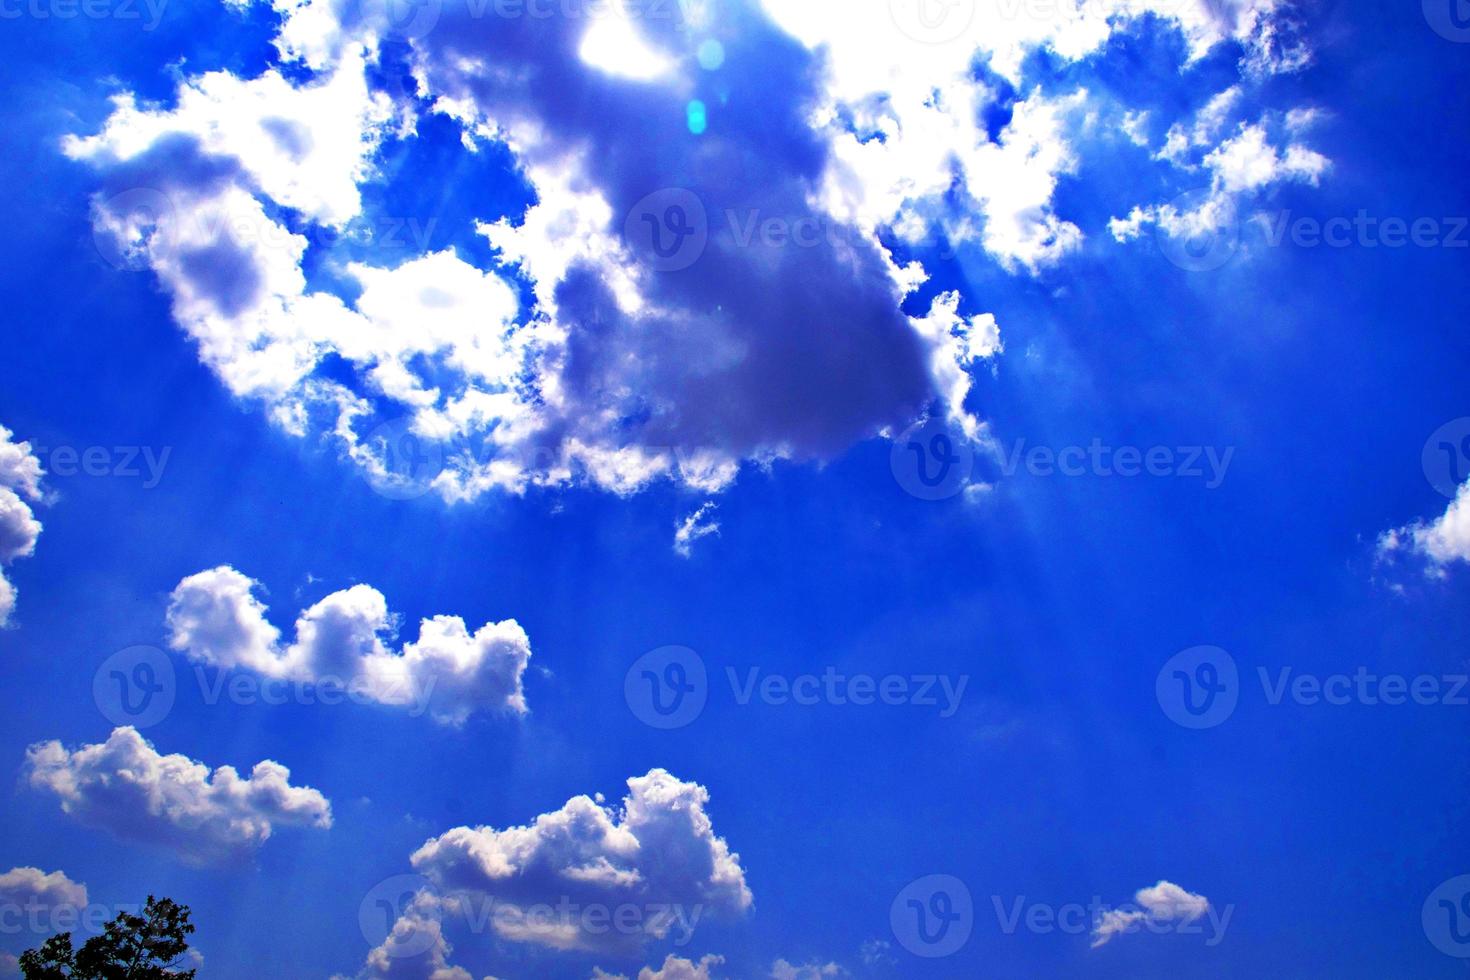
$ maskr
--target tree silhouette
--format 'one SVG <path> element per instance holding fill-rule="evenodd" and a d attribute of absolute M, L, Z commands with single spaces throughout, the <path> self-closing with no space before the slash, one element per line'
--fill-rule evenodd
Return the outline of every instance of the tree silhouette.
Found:
<path fill-rule="evenodd" d="M 121 912 L 107 924 L 102 933 L 87 940 L 79 950 L 74 950 L 70 932 L 51 936 L 39 949 L 27 950 L 19 959 L 23 980 L 194 980 L 196 969 L 179 969 L 177 965 L 188 949 L 187 936 L 196 930 L 189 920 L 191 911 L 167 898 L 157 899 L 149 895 L 142 916 Z"/>

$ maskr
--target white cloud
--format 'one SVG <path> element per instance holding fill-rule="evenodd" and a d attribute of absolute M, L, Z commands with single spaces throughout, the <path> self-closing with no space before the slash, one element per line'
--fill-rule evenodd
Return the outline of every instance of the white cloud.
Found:
<path fill-rule="evenodd" d="M 383 476 L 393 465 L 370 433 L 383 418 L 403 415 L 412 434 L 443 444 L 447 463 L 431 484 L 447 501 L 580 482 L 627 494 L 664 479 L 711 494 L 730 484 L 746 464 L 831 458 L 857 441 L 901 428 L 939 406 L 976 435 L 983 425 L 961 407 L 978 360 L 1000 352 L 993 319 L 964 294 L 916 319 L 899 308 L 929 273 L 893 253 L 940 235 L 1017 273 L 1039 274 L 1081 247 L 1083 230 L 1056 211 L 1057 187 L 1080 169 L 1080 146 L 1105 117 L 1146 143 L 1146 116 L 1087 92 L 1030 90 L 1012 103 L 1003 83 L 973 70 L 979 61 L 1019 89 L 1024 56 L 1039 49 L 1076 62 L 1153 13 L 1182 34 L 1192 60 L 1226 39 L 1245 45 L 1251 72 L 1284 69 L 1300 57 L 1278 0 L 1232 0 L 1208 5 L 1167 0 L 985 4 L 949 44 L 913 44 L 894 28 L 894 5 L 820 0 L 765 0 L 774 24 L 711 4 L 666 4 L 672 23 L 626 17 L 616 3 L 601 17 L 500 18 L 494 31 L 457 5 L 418 4 L 407 23 L 392 23 L 383 4 L 270 0 L 283 19 L 274 44 L 294 66 L 245 79 L 217 71 L 181 82 L 176 109 L 150 109 L 123 95 L 99 134 L 66 141 L 66 152 L 99 168 L 109 189 L 94 202 L 94 225 L 125 259 L 150 268 L 172 297 L 174 315 L 231 393 L 256 401 L 287 432 L 330 440 L 371 475 Z M 311 245 L 274 216 L 284 207 L 331 228 L 356 220 L 385 134 L 411 135 L 423 104 L 461 124 L 466 154 L 494 142 L 509 151 L 534 200 L 522 213 L 484 215 L 477 227 L 497 253 L 482 269 L 450 250 L 383 266 L 335 267 L 345 296 L 310 288 L 303 270 Z M 707 208 L 709 238 L 691 269 L 660 273 L 623 233 L 640 200 L 684 188 Z M 1191 167 L 1209 166 L 1221 188 L 1273 179 L 1316 179 L 1326 161 L 1293 143 L 1280 150 L 1246 132 L 1209 158 L 1182 132 Z M 705 76 L 696 56 L 699 37 L 730 35 L 721 77 L 735 102 L 711 104 L 709 138 L 690 139 L 684 110 Z M 813 221 L 828 233 L 810 248 L 731 242 L 728 216 Z M 368 79 L 382 37 L 411 42 L 417 101 L 375 91 Z M 759 60 L 740 50 L 783 28 L 801 45 L 765 43 Z M 1157 219 L 1140 208 L 1115 234 Z M 526 284 L 535 303 L 522 310 L 517 289 Z M 1011 113 L 993 133 L 990 109 Z"/>
<path fill-rule="evenodd" d="M 166 847 L 190 865 L 230 863 L 248 858 L 270 837 L 275 825 L 329 828 L 333 823 L 328 800 L 316 789 L 290 785 L 288 768 L 269 760 L 257 763 L 244 779 L 230 765 L 214 769 L 180 754 L 161 755 L 132 727 L 118 727 L 104 742 L 69 750 L 58 741 L 33 744 L 27 751 L 26 774 L 30 787 L 56 795 L 64 812 L 86 825 L 101 828 L 121 839 Z"/>
<path fill-rule="evenodd" d="M 46 873 L 35 867 L 17 867 L 0 874 L 0 906 L 24 909 L 33 906 L 48 908 L 64 907 L 81 908 L 89 903 L 86 885 L 71 880 L 61 871 Z"/>
<path fill-rule="evenodd" d="M 706 954 L 696 961 L 680 957 L 670 953 L 665 958 L 661 966 L 656 968 L 646 966 L 641 968 L 635 980 L 718 980 L 718 975 L 713 971 L 724 963 L 724 957 L 713 954 Z M 612 976 L 603 973 L 599 970 L 594 973 L 593 980 L 597 980 L 601 977 L 607 980 L 615 980 Z"/>
<path fill-rule="evenodd" d="M 1259 124 L 1242 127 L 1238 134 L 1220 145 L 1204 158 L 1204 166 L 1214 174 L 1216 187 L 1227 192 L 1253 191 L 1280 181 L 1297 181 L 1314 185 L 1330 165 L 1325 157 L 1299 144 L 1291 144 L 1283 150 L 1271 144 L 1264 129 Z"/>
<path fill-rule="evenodd" d="M 1386 557 L 1402 551 L 1427 559 L 1429 573 L 1435 577 L 1443 576 L 1448 565 L 1455 562 L 1470 562 L 1470 480 L 1461 485 L 1444 514 L 1427 524 L 1419 521 L 1384 532 L 1379 538 L 1378 549 L 1380 556 Z"/>
<path fill-rule="evenodd" d="M 1095 948 L 1105 945 L 1115 936 L 1129 932 L 1144 922 L 1188 924 L 1197 921 L 1210 910 L 1210 903 L 1204 896 L 1192 893 L 1166 880 L 1161 880 L 1153 886 L 1141 889 L 1134 894 L 1140 909 L 1112 909 L 1105 911 L 1094 925 L 1091 947 Z"/>
<path fill-rule="evenodd" d="M 838 977 L 847 975 L 847 971 L 833 961 L 823 964 L 815 962 L 803 965 L 794 965 L 784 959 L 777 959 L 773 965 L 770 974 L 771 980 L 822 980 L 829 977 Z"/>
<path fill-rule="evenodd" d="M 173 591 L 167 615 L 171 646 L 197 662 L 227 669 L 242 668 L 271 677 L 316 682 L 328 679 L 384 704 L 426 709 L 441 723 L 460 726 L 476 711 L 501 711 L 523 715 L 527 710 L 521 679 L 531 655 L 529 639 L 515 620 L 487 623 L 471 633 L 461 617 L 441 615 L 422 620 L 418 638 L 395 652 L 385 641 L 396 629 L 384 596 L 369 585 L 358 585 L 329 595 L 299 614 L 293 643 L 282 645 L 280 631 L 266 619 L 267 607 L 253 594 L 260 584 L 227 565 L 186 577 Z"/>
<path fill-rule="evenodd" d="M 31 555 L 42 530 L 42 524 L 35 519 L 30 503 L 39 501 L 42 495 L 41 486 L 42 469 L 28 442 L 16 442 L 11 431 L 0 424 L 0 566 Z M 15 604 L 16 592 L 0 567 L 0 627 L 7 625 Z"/>
<path fill-rule="evenodd" d="M 714 502 L 706 502 L 679 522 L 676 527 L 673 547 L 677 554 L 686 558 L 691 556 L 694 543 L 705 536 L 718 534 L 721 525 L 711 517 L 717 506 Z"/>
<path fill-rule="evenodd" d="M 303 85 L 294 84 L 274 69 L 246 81 L 226 71 L 210 72 L 179 86 L 177 108 L 165 111 L 140 108 L 131 93 L 114 98 L 114 110 L 100 133 L 86 138 L 68 137 L 62 147 L 70 157 L 110 164 L 131 162 L 172 141 L 195 141 L 202 153 L 235 160 L 249 184 L 280 204 L 324 224 L 339 228 L 359 212 L 361 205 L 358 185 L 372 173 L 369 161 L 393 116 L 393 104 L 386 95 L 369 91 L 364 71 L 367 55 L 354 48 L 326 78 Z"/>
<path fill-rule="evenodd" d="M 442 903 L 432 892 L 425 890 L 415 895 L 401 913 L 382 943 L 369 952 L 364 968 L 358 975 L 358 980 L 474 980 L 469 972 L 447 962 L 454 949 L 443 934 Z"/>
<path fill-rule="evenodd" d="M 644 776 L 628 779 L 629 793 L 615 809 L 586 796 L 573 797 L 559 810 L 538 816 L 530 825 L 503 829 L 458 827 L 428 841 L 412 855 L 413 866 L 451 900 L 487 910 L 491 927 L 501 939 L 567 950 L 636 953 L 645 943 L 671 935 L 684 942 L 703 918 L 737 918 L 753 903 L 738 857 L 715 832 L 705 809 L 709 796 L 703 786 L 681 781 L 656 768 Z"/>
<path fill-rule="evenodd" d="M 983 438 L 985 427 L 979 417 L 964 408 L 972 386 L 971 370 L 978 362 L 996 357 L 1003 349 L 999 327 L 993 314 L 985 313 L 965 317 L 959 314 L 960 295 L 956 290 L 936 295 L 926 316 L 909 318 L 913 328 L 927 341 L 930 351 L 930 367 L 936 387 L 943 395 L 950 420 L 959 425 L 970 439 L 978 441 Z"/>
<path fill-rule="evenodd" d="M 1108 230 L 1119 243 L 1135 240 L 1150 226 L 1171 240 L 1184 241 L 1197 236 L 1238 235 L 1241 212 L 1249 208 L 1254 196 L 1281 183 L 1297 183 L 1316 186 L 1332 165 L 1329 159 L 1299 141 L 1316 115 L 1315 109 L 1297 108 L 1284 113 L 1268 112 L 1253 121 L 1239 119 L 1244 100 L 1242 88 L 1235 85 L 1214 96 L 1187 124 L 1182 122 L 1172 126 L 1155 158 L 1186 172 L 1208 174 L 1208 186 L 1171 202 L 1134 207 L 1126 217 L 1113 217 Z"/>

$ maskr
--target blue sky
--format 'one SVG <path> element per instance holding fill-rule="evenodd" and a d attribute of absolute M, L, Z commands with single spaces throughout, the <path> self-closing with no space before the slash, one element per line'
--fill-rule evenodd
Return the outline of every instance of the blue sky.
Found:
<path fill-rule="evenodd" d="M 1397 9 L 1357 1 L 1043 4 L 667 4 L 625 19 L 560 2 L 543 18 L 460 4 L 215 3 L 72 7 L 40 0 L 0 7 L 6 114 L 0 181 L 6 342 L 0 364 L 0 570 L 9 586 L 0 759 L 13 772 L 0 813 L 0 975 L 72 905 L 112 911 L 160 893 L 192 907 L 203 977 L 625 978 L 1459 976 L 1470 950 L 1470 886 L 1466 573 L 1470 541 L 1463 157 L 1470 41 L 1434 2 Z M 631 924 L 602 930 L 588 916 L 622 908 Z M 334 681 L 357 685 L 341 705 L 320 703 Z"/>

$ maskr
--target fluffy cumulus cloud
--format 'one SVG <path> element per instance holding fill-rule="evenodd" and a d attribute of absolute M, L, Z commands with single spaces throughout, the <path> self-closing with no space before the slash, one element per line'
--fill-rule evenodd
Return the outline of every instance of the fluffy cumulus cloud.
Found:
<path fill-rule="evenodd" d="M 149 269 L 168 290 L 176 319 L 229 390 L 260 405 L 286 431 L 330 440 L 372 475 L 396 466 L 378 427 L 388 419 L 444 449 L 432 486 L 448 499 L 581 481 L 624 494 L 665 478 L 708 493 L 727 485 L 746 463 L 829 458 L 854 443 L 940 411 L 978 440 L 985 429 L 969 400 L 971 372 L 1000 351 L 998 327 L 977 296 L 955 293 L 920 301 L 929 272 L 915 257 L 936 240 L 975 250 L 1019 275 L 1038 274 L 1081 246 L 1085 231 L 1058 210 L 1055 193 L 1105 116 L 1146 141 L 1148 119 L 1076 85 L 1047 88 L 1024 79 L 1026 53 L 1046 49 L 1065 63 L 1098 54 L 1115 34 L 1149 23 L 1178 33 L 1191 62 L 1225 41 L 1240 46 L 1243 77 L 1295 69 L 1308 59 L 1279 0 L 1181 4 L 1175 0 L 950 5 L 964 20 L 938 38 L 907 2 L 854 5 L 834 0 L 747 0 L 646 5 L 632 18 L 615 5 L 547 7 L 548 17 L 504 16 L 495 5 L 447 0 L 392 23 L 378 4 L 271 0 L 282 21 L 275 42 L 282 65 L 246 79 L 221 71 L 183 79 L 171 106 L 143 106 L 124 93 L 100 131 L 67 139 L 64 152 L 96 169 L 103 184 L 92 206 L 99 240 L 116 263 Z M 427 113 L 455 121 L 468 155 L 493 144 L 511 154 L 528 203 L 477 222 L 496 259 L 476 265 L 452 248 L 388 264 L 340 263 L 332 286 L 306 277 L 313 228 L 342 229 L 363 218 L 363 184 L 385 178 L 376 165 L 386 140 L 412 139 Z M 1206 170 L 1224 194 L 1321 173 L 1321 159 L 1254 122 L 1178 163 Z M 381 85 L 383 41 L 408 49 L 409 90 Z M 1122 220 L 1135 226 L 1176 220 L 1154 208 Z"/>
<path fill-rule="evenodd" d="M 519 828 L 458 827 L 428 841 L 412 855 L 412 865 L 426 879 L 425 894 L 398 921 L 418 917 L 452 924 L 463 919 L 503 940 L 554 949 L 633 955 L 648 943 L 670 937 L 684 943 L 703 919 L 738 919 L 753 903 L 738 857 L 715 832 L 705 808 L 709 798 L 706 789 L 657 769 L 628 780 L 629 793 L 617 808 L 583 795 Z M 666 961 L 661 972 L 644 972 L 651 977 L 705 977 L 719 959 L 710 957 L 688 968 L 705 972 L 681 973 L 681 960 Z M 412 935 L 412 921 L 401 932 Z"/>
<path fill-rule="evenodd" d="M 85 885 L 73 881 L 61 871 L 47 873 L 35 867 L 17 867 L 0 874 L 0 908 L 26 910 L 34 908 L 53 909 L 61 907 L 80 908 L 88 904 L 88 893 Z"/>
<path fill-rule="evenodd" d="M 1306 134 L 1321 114 L 1311 108 L 1264 112 L 1250 118 L 1241 86 L 1232 86 L 1210 99 L 1188 120 L 1171 125 L 1153 158 L 1166 163 L 1198 185 L 1171 201 L 1134 207 L 1126 217 L 1114 217 L 1108 224 L 1113 237 L 1120 242 L 1135 240 L 1148 228 L 1174 242 L 1229 242 L 1232 248 L 1257 199 L 1266 191 L 1286 182 L 1315 186 L 1330 169 L 1330 160 L 1307 145 Z"/>
<path fill-rule="evenodd" d="M 722 975 L 715 971 L 724 961 L 724 957 L 713 954 L 706 954 L 696 961 L 681 957 L 671 953 L 666 956 L 661 966 L 656 968 L 644 966 L 639 971 L 635 980 L 717 980 Z M 591 980 L 629 980 L 625 974 L 612 974 L 595 967 Z"/>
<path fill-rule="evenodd" d="M 174 590 L 166 616 L 171 646 L 195 662 L 225 669 L 245 669 L 268 677 L 318 684 L 330 683 L 376 702 L 428 713 L 440 723 L 459 726 L 477 711 L 523 714 L 528 711 L 521 681 L 532 652 L 526 634 L 515 620 L 487 623 L 472 632 L 460 616 L 437 615 L 420 622 L 418 638 L 395 651 L 389 643 L 397 625 L 381 592 L 361 584 L 330 594 L 298 615 L 293 642 L 283 643 L 279 629 L 267 620 L 267 608 L 255 594 L 260 584 L 231 567 L 222 566 L 184 578 Z"/>
<path fill-rule="evenodd" d="M 391 927 L 384 941 L 370 951 L 363 968 L 355 980 L 475 980 L 468 971 L 450 964 L 448 959 L 454 950 L 443 931 L 444 903 L 428 889 L 412 897 Z M 347 980 L 340 977 L 333 980 Z"/>
<path fill-rule="evenodd" d="M 15 441 L 12 432 L 0 424 L 0 566 L 32 554 L 43 526 L 35 517 L 30 504 L 40 500 L 42 469 L 28 442 Z M 0 627 L 7 625 L 16 602 L 16 590 L 0 569 Z"/>
<path fill-rule="evenodd" d="M 1103 913 L 1095 923 L 1092 935 L 1092 947 L 1097 948 L 1106 944 L 1118 935 L 1133 931 L 1145 923 L 1186 925 L 1197 921 L 1210 911 L 1210 903 L 1204 896 L 1192 893 L 1166 880 L 1160 880 L 1156 885 L 1141 889 L 1134 894 L 1138 908 L 1111 909 Z"/>
<path fill-rule="evenodd" d="M 180 754 L 162 755 L 132 727 L 119 727 L 102 743 L 67 749 L 58 740 L 35 744 L 27 750 L 25 774 L 30 787 L 56 796 L 64 812 L 86 825 L 104 829 L 120 839 L 165 847 L 190 865 L 237 863 L 248 858 L 270 837 L 276 825 L 328 829 L 332 823 L 331 805 L 317 789 L 291 785 L 289 769 L 273 761 L 260 761 L 244 779 L 232 766 L 213 768 Z"/>
<path fill-rule="evenodd" d="M 847 971 L 837 964 L 832 962 L 825 963 L 815 962 L 802 965 L 795 965 L 784 959 L 777 959 L 772 967 L 770 974 L 771 980 L 823 980 L 827 978 L 847 976 Z"/>
<path fill-rule="evenodd" d="M 1470 562 L 1470 480 L 1460 487 L 1445 513 L 1430 522 L 1418 521 L 1383 533 L 1377 542 L 1380 558 L 1390 558 L 1405 554 L 1416 556 L 1425 560 L 1430 577 L 1441 577 L 1446 574 L 1447 567 L 1455 562 Z"/>

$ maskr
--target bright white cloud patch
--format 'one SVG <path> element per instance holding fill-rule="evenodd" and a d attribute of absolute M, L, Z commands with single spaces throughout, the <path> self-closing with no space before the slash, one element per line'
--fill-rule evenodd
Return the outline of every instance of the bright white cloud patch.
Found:
<path fill-rule="evenodd" d="M 460 617 L 439 615 L 420 622 L 418 639 L 395 650 L 388 645 L 397 624 L 383 595 L 371 586 L 359 585 L 329 595 L 299 614 L 293 642 L 283 644 L 279 630 L 266 619 L 267 608 L 254 594 L 260 584 L 226 565 L 187 577 L 174 589 L 167 614 L 171 646 L 196 662 L 226 669 L 245 669 L 270 677 L 317 683 L 331 682 L 381 703 L 429 712 L 439 722 L 459 726 L 477 711 L 525 714 L 527 708 L 521 680 L 531 655 L 529 639 L 515 620 L 487 623 L 472 633 Z"/>
<path fill-rule="evenodd" d="M 0 874 L 0 907 L 25 911 L 32 908 L 53 909 L 63 907 L 80 908 L 88 904 L 88 893 L 85 885 L 73 881 L 61 871 L 46 872 L 34 867 L 18 867 Z"/>
<path fill-rule="evenodd" d="M 1378 540 L 1379 556 L 1388 557 L 1401 552 L 1416 555 L 1427 560 L 1429 573 L 1435 577 L 1444 576 L 1447 566 L 1455 562 L 1470 562 L 1470 482 L 1462 484 L 1444 514 L 1429 523 L 1418 521 L 1383 533 Z"/>
<path fill-rule="evenodd" d="M 26 776 L 30 787 L 56 796 L 64 812 L 86 825 L 101 828 L 123 840 L 155 845 L 171 850 L 184 862 L 193 865 L 234 863 L 247 859 L 270 837 L 276 825 L 326 829 L 332 825 L 331 805 L 317 789 L 290 785 L 288 768 L 269 760 L 257 763 L 246 778 L 229 765 L 214 769 L 180 754 L 162 755 L 132 727 L 118 727 L 105 742 L 68 750 L 58 740 L 36 744 L 27 749 Z"/>
<path fill-rule="evenodd" d="M 1285 113 L 1265 113 L 1255 120 L 1241 119 L 1242 90 L 1234 86 L 1211 99 L 1188 124 L 1175 123 L 1155 157 L 1186 173 L 1202 176 L 1208 183 L 1170 203 L 1134 207 L 1127 216 L 1111 219 L 1109 229 L 1118 242 L 1132 241 L 1151 226 L 1169 240 L 1181 242 L 1199 238 L 1208 241 L 1239 234 L 1243 214 L 1258 194 L 1284 182 L 1316 186 L 1332 165 L 1326 157 L 1308 147 L 1301 138 L 1316 114 L 1312 109 L 1298 108 Z"/>
<path fill-rule="evenodd" d="M 0 566 L 31 555 L 42 530 L 42 524 L 35 519 L 30 503 L 40 500 L 42 471 L 39 461 L 32 453 L 29 442 L 16 442 L 10 430 L 0 424 Z M 0 627 L 7 625 L 16 602 L 16 590 L 0 569 Z"/>
<path fill-rule="evenodd" d="M 930 274 L 913 255 L 935 242 L 990 259 L 1016 274 L 1042 274 L 1082 247 L 1087 232 L 1057 208 L 1061 181 L 1083 174 L 1086 147 L 1112 126 L 1142 146 L 1155 116 L 1080 87 L 1037 86 L 1022 72 L 1027 53 L 1043 50 L 1068 63 L 1099 54 L 1118 33 L 1148 29 L 1177 31 L 1190 63 L 1225 41 L 1242 46 L 1242 81 L 1303 66 L 1308 57 L 1282 1 L 1112 0 L 950 5 L 970 15 L 943 38 L 930 37 L 913 0 L 868 4 L 815 0 L 647 5 L 662 13 L 629 18 L 620 6 L 546 8 L 549 16 L 503 17 L 459 0 L 423 5 L 394 21 L 379 4 L 271 0 L 282 19 L 275 47 L 292 66 L 246 79 L 219 71 L 183 80 L 173 108 L 143 107 L 124 94 L 99 134 L 69 138 L 64 150 L 103 174 L 93 220 L 106 252 L 152 271 L 172 296 L 173 314 L 232 393 L 257 402 L 287 432 L 328 439 L 375 478 L 396 465 L 376 426 L 401 415 L 408 433 L 442 446 L 445 464 L 431 484 L 447 500 L 581 482 L 628 494 L 660 479 L 715 493 L 749 464 L 831 458 L 859 440 L 899 430 L 938 408 L 978 441 L 985 427 L 967 400 L 978 363 L 999 353 L 998 329 L 978 297 L 954 291 L 917 318 L 902 307 Z M 413 137 L 425 111 L 457 121 L 467 155 L 494 143 L 511 153 L 529 201 L 476 223 L 497 259 L 477 266 L 453 249 L 390 264 L 337 267 L 338 293 L 307 284 L 310 242 L 281 212 L 336 229 L 357 221 L 384 140 Z M 1113 224 L 1120 239 L 1155 224 L 1173 235 L 1216 220 L 1225 200 L 1283 180 L 1316 181 L 1327 162 L 1297 140 L 1298 111 L 1279 133 L 1257 120 L 1222 128 L 1251 93 L 1239 87 L 1191 124 L 1171 127 L 1161 163 L 1209 175 L 1214 203 L 1185 213 L 1144 205 Z M 409 46 L 415 96 L 379 91 L 369 81 L 384 38 Z"/>
<path fill-rule="evenodd" d="M 706 536 L 718 534 L 720 525 L 712 516 L 717 506 L 712 502 L 706 502 L 679 522 L 675 530 L 674 549 L 677 554 L 686 558 L 691 556 L 694 543 Z"/>
<path fill-rule="evenodd" d="M 412 856 L 412 864 L 448 901 L 485 924 L 501 939 L 556 949 L 628 954 L 638 952 L 646 943 L 669 937 L 685 942 L 702 919 L 738 918 L 753 904 L 738 857 L 715 832 L 705 808 L 709 798 L 705 788 L 658 769 L 628 780 L 629 794 L 614 808 L 586 796 L 573 797 L 559 810 L 539 816 L 530 825 L 503 829 L 458 827 L 428 841 Z"/>
<path fill-rule="evenodd" d="M 827 978 L 846 976 L 848 972 L 837 964 L 832 962 L 824 963 L 815 962 L 802 965 L 793 964 L 784 959 L 777 959 L 770 970 L 771 980 L 823 980 Z"/>
<path fill-rule="evenodd" d="M 720 975 L 714 971 L 724 962 L 724 957 L 713 954 L 706 954 L 697 961 L 681 957 L 671 953 L 666 956 L 660 967 L 641 967 L 635 980 L 716 980 Z M 594 968 L 591 980 L 629 980 L 625 974 L 613 974 L 598 968 Z"/>
<path fill-rule="evenodd" d="M 443 933 L 444 902 L 426 889 L 413 897 L 393 924 L 387 937 L 369 952 L 364 968 L 357 974 L 357 980 L 475 980 L 468 971 L 450 964 L 448 959 L 454 949 Z"/>
<path fill-rule="evenodd" d="M 1210 903 L 1204 896 L 1192 893 L 1166 880 L 1161 880 L 1156 885 L 1141 889 L 1134 894 L 1138 909 L 1112 909 L 1105 912 L 1094 925 L 1091 946 L 1095 948 L 1105 945 L 1116 936 L 1133 931 L 1145 923 L 1182 925 L 1196 922 L 1210 910 Z"/>

